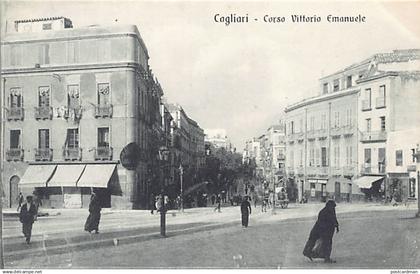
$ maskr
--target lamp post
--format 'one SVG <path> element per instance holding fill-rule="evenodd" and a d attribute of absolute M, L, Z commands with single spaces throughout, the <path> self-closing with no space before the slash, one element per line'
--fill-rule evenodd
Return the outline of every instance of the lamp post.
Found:
<path fill-rule="evenodd" d="M 181 163 L 179 168 L 180 176 L 180 194 L 181 212 L 184 212 L 183 201 L 183 168 Z"/>
<path fill-rule="evenodd" d="M 164 168 L 161 180 L 162 185 L 160 197 L 161 202 L 160 215 L 160 233 L 162 237 L 166 237 L 166 206 L 165 202 L 164 183 Z M 169 150 L 164 146 L 163 146 L 159 148 L 159 158 L 160 162 L 165 162 L 168 160 Z M 163 165 L 161 165 L 162 168 L 166 167 Z"/>

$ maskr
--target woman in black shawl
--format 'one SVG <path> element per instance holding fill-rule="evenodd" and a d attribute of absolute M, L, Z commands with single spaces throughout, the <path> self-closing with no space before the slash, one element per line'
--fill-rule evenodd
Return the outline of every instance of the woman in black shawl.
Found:
<path fill-rule="evenodd" d="M 339 225 L 336 216 L 335 210 L 336 204 L 333 200 L 329 200 L 326 204 L 324 208 L 319 212 L 318 219 L 311 231 L 303 252 L 303 255 L 307 257 L 312 261 L 312 258 L 324 258 L 326 263 L 335 263 L 335 261 L 330 258 L 332 247 L 332 240 L 335 229 L 339 233 Z"/>
<path fill-rule="evenodd" d="M 101 214 L 100 215 L 101 209 L 101 207 L 100 202 L 98 197 L 94 192 L 91 197 L 91 200 L 89 206 L 89 211 L 90 213 L 86 221 L 85 226 L 85 231 L 87 231 L 90 233 L 95 230 L 95 233 L 98 234 L 99 232 L 99 225 Z"/>

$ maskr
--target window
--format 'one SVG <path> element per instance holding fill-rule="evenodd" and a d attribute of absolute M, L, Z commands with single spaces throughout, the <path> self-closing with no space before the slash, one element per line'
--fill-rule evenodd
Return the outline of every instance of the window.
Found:
<path fill-rule="evenodd" d="M 371 132 L 371 119 L 369 118 L 370 119 L 366 119 L 366 130 L 367 132 Z"/>
<path fill-rule="evenodd" d="M 339 91 L 340 86 L 339 83 L 339 79 L 335 79 L 333 82 L 333 90 L 334 92 Z"/>
<path fill-rule="evenodd" d="M 347 81 L 346 82 L 347 86 L 345 87 L 349 88 L 352 87 L 352 76 L 350 75 L 351 76 L 347 76 Z"/>
<path fill-rule="evenodd" d="M 66 147 L 69 148 L 78 148 L 79 146 L 79 136 L 78 129 L 67 129 Z"/>
<path fill-rule="evenodd" d="M 45 23 L 42 25 L 42 29 L 45 30 L 51 30 L 52 28 L 52 23 Z"/>
<path fill-rule="evenodd" d="M 43 149 L 49 148 L 49 129 L 39 129 L 38 132 L 38 148 Z"/>
<path fill-rule="evenodd" d="M 67 47 L 67 58 L 69 63 L 77 63 L 79 58 L 79 45 L 77 41 L 73 41 L 75 42 L 68 42 Z"/>
<path fill-rule="evenodd" d="M 327 149 L 326 147 L 322 147 L 321 150 L 321 163 L 323 167 L 324 167 L 328 166 L 327 157 Z"/>
<path fill-rule="evenodd" d="M 303 132 L 303 119 L 300 119 L 299 122 L 299 132 Z"/>
<path fill-rule="evenodd" d="M 385 172 L 385 167 L 386 161 L 385 163 L 386 157 L 386 149 L 384 148 L 378 148 L 378 166 L 380 174 Z"/>
<path fill-rule="evenodd" d="M 42 44 L 41 46 L 40 44 L 38 50 L 39 64 L 48 64 L 50 63 L 49 52 L 49 44 Z"/>
<path fill-rule="evenodd" d="M 382 116 L 380 117 L 381 131 L 385 131 L 386 129 L 386 127 L 385 116 Z"/>
<path fill-rule="evenodd" d="M 346 125 L 348 126 L 352 126 L 352 109 L 347 109 L 346 114 Z"/>
<path fill-rule="evenodd" d="M 379 88 L 379 97 L 384 98 L 385 98 L 386 94 L 386 89 L 385 85 L 381 85 Z"/>
<path fill-rule="evenodd" d="M 75 109 L 80 107 L 80 98 L 79 85 L 69 85 L 67 86 L 68 94 L 68 107 L 71 108 Z"/>
<path fill-rule="evenodd" d="M 309 166 L 314 166 L 314 148 L 311 148 L 309 152 Z"/>
<path fill-rule="evenodd" d="M 98 104 L 101 105 L 108 105 L 110 102 L 110 90 L 109 83 L 99 83 L 98 86 Z"/>
<path fill-rule="evenodd" d="M 338 111 L 334 113 L 334 128 L 338 128 L 340 125 L 339 126 L 340 122 L 339 124 L 340 117 L 340 113 Z"/>
<path fill-rule="evenodd" d="M 320 149 L 315 149 L 315 154 L 316 152 L 315 157 L 315 165 L 319 167 L 320 165 Z"/>
<path fill-rule="evenodd" d="M 294 123 L 292 120 L 290 123 L 290 133 L 293 134 L 294 132 Z"/>
<path fill-rule="evenodd" d="M 328 92 L 328 83 L 324 83 L 323 86 L 323 94 L 327 94 Z"/>
<path fill-rule="evenodd" d="M 19 130 L 10 130 L 10 149 L 16 149 L 20 148 L 21 138 L 21 131 Z"/>
<path fill-rule="evenodd" d="M 50 87 L 45 86 L 43 87 L 39 87 L 38 90 L 38 106 L 41 107 L 48 107 L 50 104 Z"/>
<path fill-rule="evenodd" d="M 365 90 L 365 101 L 367 105 L 366 107 L 369 108 L 371 108 L 371 90 L 372 89 L 368 88 L 366 89 Z"/>
<path fill-rule="evenodd" d="M 98 128 L 98 147 L 109 147 L 109 128 Z"/>
<path fill-rule="evenodd" d="M 18 87 L 14 88 L 11 88 L 10 91 L 10 107 L 13 108 L 19 108 L 23 106 L 23 100 L 22 93 L 22 89 Z"/>
<path fill-rule="evenodd" d="M 409 181 L 409 197 L 411 198 L 415 198 L 416 188 L 416 178 L 410 178 Z"/>
<path fill-rule="evenodd" d="M 321 129 L 324 129 L 322 130 L 326 129 L 326 114 L 322 114 Z"/>
<path fill-rule="evenodd" d="M 396 153 L 396 166 L 403 166 L 403 151 L 401 150 L 397 150 Z"/>
<path fill-rule="evenodd" d="M 340 150 L 339 146 L 335 146 L 337 147 L 334 147 L 334 165 L 337 167 L 341 166 L 340 165 Z"/>
<path fill-rule="evenodd" d="M 365 148 L 364 151 L 364 163 L 370 165 L 371 163 L 371 149 L 369 148 Z"/>
<path fill-rule="evenodd" d="M 310 118 L 310 129 L 312 132 L 315 128 L 315 118 L 316 117 L 312 116 Z"/>
<path fill-rule="evenodd" d="M 301 148 L 300 153 L 299 166 L 303 166 L 303 151 Z"/>
<path fill-rule="evenodd" d="M 22 49 L 20 45 L 11 45 L 11 66 L 18 66 L 22 65 Z"/>

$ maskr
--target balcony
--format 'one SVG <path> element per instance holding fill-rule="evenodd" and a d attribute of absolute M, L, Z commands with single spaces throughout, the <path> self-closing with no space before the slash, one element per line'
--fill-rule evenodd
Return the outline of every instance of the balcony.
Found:
<path fill-rule="evenodd" d="M 353 125 L 346 125 L 339 127 L 331 128 L 331 136 L 335 136 L 337 137 L 342 135 L 344 136 L 348 136 L 353 134 L 354 129 Z"/>
<path fill-rule="evenodd" d="M 11 148 L 6 151 L 6 160 L 9 161 L 23 161 L 24 157 L 24 150 L 20 148 Z"/>
<path fill-rule="evenodd" d="M 363 132 L 361 135 L 361 142 L 383 142 L 387 140 L 387 132 L 385 131 L 373 131 L 369 132 Z"/>
<path fill-rule="evenodd" d="M 378 165 L 373 166 L 370 164 L 362 164 L 361 169 L 361 173 L 364 174 L 377 174 L 384 175 L 386 172 L 386 166 L 387 165 L 378 163 Z"/>
<path fill-rule="evenodd" d="M 335 176 L 341 176 L 343 173 L 343 171 L 341 167 L 332 167 L 331 170 L 332 175 Z"/>
<path fill-rule="evenodd" d="M 279 154 L 277 158 L 278 161 L 285 161 L 285 155 L 283 154 Z"/>
<path fill-rule="evenodd" d="M 113 113 L 113 105 L 111 104 L 109 105 L 96 105 L 95 108 L 95 118 L 102 117 L 112 117 Z"/>
<path fill-rule="evenodd" d="M 24 118 L 24 108 L 22 107 L 12 107 L 8 109 L 7 118 L 9 121 L 12 120 L 23 120 Z"/>
<path fill-rule="evenodd" d="M 344 166 L 343 169 L 343 176 L 354 176 L 355 174 L 355 167 L 353 166 Z"/>
<path fill-rule="evenodd" d="M 67 148 L 63 148 L 63 156 L 64 160 L 69 161 L 69 160 L 74 161 L 72 160 L 80 161 L 82 157 L 82 149 L 77 147 L 75 148 L 69 148 L 65 147 Z"/>
<path fill-rule="evenodd" d="M 49 106 L 43 106 L 41 107 L 35 107 L 35 119 L 52 119 L 53 115 L 53 108 Z"/>
<path fill-rule="evenodd" d="M 97 147 L 95 150 L 95 157 L 94 155 L 95 160 L 112 160 L 113 152 L 113 148 L 108 146 L 104 146 L 106 147 Z"/>
<path fill-rule="evenodd" d="M 362 111 L 366 111 L 371 110 L 371 101 L 369 100 L 362 100 Z"/>
<path fill-rule="evenodd" d="M 79 107 L 75 107 L 69 108 L 66 110 L 65 109 L 64 118 L 67 119 L 80 120 L 82 117 L 82 108 L 80 105 Z"/>
<path fill-rule="evenodd" d="M 376 100 L 376 106 L 377 110 L 379 108 L 384 108 L 386 107 L 385 102 L 385 97 L 381 96 L 382 97 L 377 97 Z"/>
<path fill-rule="evenodd" d="M 47 148 L 35 148 L 35 161 L 52 161 L 53 157 L 53 149 Z"/>

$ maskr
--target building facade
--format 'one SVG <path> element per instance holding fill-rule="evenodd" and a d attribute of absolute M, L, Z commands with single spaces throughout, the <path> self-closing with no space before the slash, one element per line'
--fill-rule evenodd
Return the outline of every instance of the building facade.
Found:
<path fill-rule="evenodd" d="M 104 207 L 131 208 L 147 208 L 152 193 L 156 194 L 168 185 L 173 183 L 174 171 L 165 171 L 165 166 L 159 158 L 159 149 L 169 143 L 168 132 L 173 133 L 171 112 L 162 109 L 161 98 L 164 92 L 148 65 L 149 56 L 147 49 L 135 25 L 96 26 L 73 28 L 70 19 L 59 17 L 16 21 L 15 32 L 6 34 L 1 43 L 2 61 L 3 130 L 2 137 L 2 180 L 6 196 L 5 204 L 13 207 L 18 193 L 30 194 L 36 191 L 46 207 L 69 207 L 74 208 L 88 206 L 91 191 L 99 193 Z M 189 146 L 187 139 L 180 150 Z"/>

